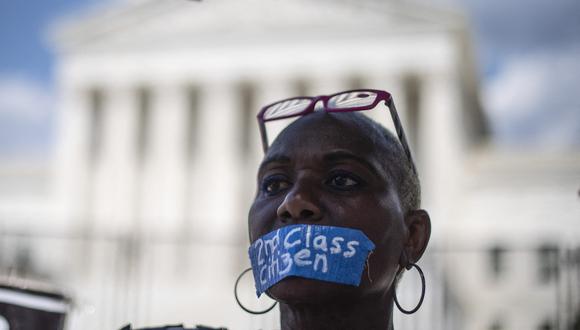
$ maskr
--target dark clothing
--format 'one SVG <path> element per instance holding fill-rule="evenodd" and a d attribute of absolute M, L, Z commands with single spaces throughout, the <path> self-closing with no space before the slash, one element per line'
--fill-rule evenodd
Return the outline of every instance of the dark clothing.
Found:
<path fill-rule="evenodd" d="M 185 328 L 181 325 L 171 325 L 160 327 L 150 328 L 134 329 L 129 325 L 128 325 L 119 330 L 226 330 L 228 329 L 222 327 L 218 328 L 214 328 L 200 325 L 198 325 L 194 328 Z"/>

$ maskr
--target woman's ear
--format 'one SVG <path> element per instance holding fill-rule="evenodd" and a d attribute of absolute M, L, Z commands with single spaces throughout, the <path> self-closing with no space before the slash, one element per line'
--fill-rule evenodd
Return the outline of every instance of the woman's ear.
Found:
<path fill-rule="evenodd" d="M 405 215 L 405 223 L 409 234 L 405 243 L 404 241 L 404 249 L 409 260 L 406 262 L 416 263 L 422 256 L 428 244 L 431 233 L 431 224 L 429 214 L 424 210 L 423 209 L 410 211 Z"/>

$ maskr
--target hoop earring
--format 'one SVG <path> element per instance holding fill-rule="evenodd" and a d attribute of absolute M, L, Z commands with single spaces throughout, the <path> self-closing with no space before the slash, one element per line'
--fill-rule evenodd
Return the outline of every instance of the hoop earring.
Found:
<path fill-rule="evenodd" d="M 234 291 L 234 295 L 237 303 L 240 307 L 241 308 L 248 313 L 256 315 L 259 315 L 264 314 L 272 310 L 277 304 L 277 302 L 276 301 L 273 305 L 266 309 L 262 311 L 254 311 L 249 309 L 242 305 L 240 301 L 237 293 L 237 289 L 239 282 L 244 275 L 248 272 L 252 270 L 252 268 L 247 268 L 249 269 L 244 270 L 238 277 L 235 283 Z"/>
<path fill-rule="evenodd" d="M 410 266 L 415 267 L 419 273 L 421 279 L 422 285 L 422 290 L 420 299 L 418 303 L 414 309 L 410 310 L 406 310 L 402 308 L 398 301 L 396 292 L 396 288 L 395 287 L 394 294 L 394 300 L 397 307 L 402 313 L 407 314 L 412 314 L 419 310 L 423 302 L 425 295 L 426 287 L 425 278 L 423 273 L 421 269 L 417 264 L 411 263 L 410 262 L 408 270 L 409 268 L 410 270 Z"/>

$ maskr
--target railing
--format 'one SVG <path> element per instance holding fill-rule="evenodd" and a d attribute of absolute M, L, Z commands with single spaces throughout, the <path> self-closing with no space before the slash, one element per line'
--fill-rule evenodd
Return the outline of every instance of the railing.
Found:
<path fill-rule="evenodd" d="M 72 298 L 74 305 L 68 316 L 67 329 L 117 329 L 128 322 L 138 326 L 176 323 L 226 326 L 231 329 L 275 329 L 279 327 L 276 312 L 257 317 L 244 314 L 234 302 L 232 291 L 235 278 L 247 265 L 245 244 L 221 244 L 213 242 L 197 242 L 185 239 L 177 241 L 139 238 L 134 236 L 100 237 L 4 233 L 0 235 L 0 275 L 36 279 L 56 285 Z M 419 312 L 409 317 L 394 310 L 396 329 L 560 329 L 577 329 L 580 306 L 580 249 L 567 247 L 520 249 L 440 249 L 431 246 L 420 263 L 427 277 L 427 292 L 425 302 Z M 401 305 L 413 307 L 419 298 L 420 278 L 411 270 L 402 279 L 397 290 Z M 247 279 L 244 299 L 252 301 L 251 281 Z"/>

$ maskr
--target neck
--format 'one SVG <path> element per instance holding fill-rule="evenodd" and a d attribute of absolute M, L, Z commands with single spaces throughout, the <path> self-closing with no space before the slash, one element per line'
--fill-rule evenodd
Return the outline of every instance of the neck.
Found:
<path fill-rule="evenodd" d="M 393 330 L 392 320 L 393 300 L 385 298 L 392 296 L 387 294 L 383 296 L 372 298 L 367 298 L 347 303 L 331 303 L 314 305 L 308 304 L 292 304 L 280 303 L 281 325 L 281 330 L 338 330 L 342 329 L 357 330 L 367 330 L 371 329 L 375 330 Z"/>

